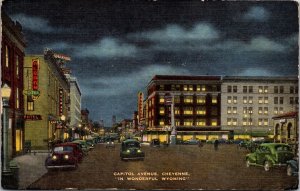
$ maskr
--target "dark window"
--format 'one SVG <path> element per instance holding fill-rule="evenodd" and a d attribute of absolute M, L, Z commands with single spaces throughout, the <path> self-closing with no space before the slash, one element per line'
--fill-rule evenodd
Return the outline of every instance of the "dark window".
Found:
<path fill-rule="evenodd" d="M 284 86 L 280 86 L 280 93 L 284 93 Z"/>
<path fill-rule="evenodd" d="M 274 86 L 274 93 L 278 93 L 278 86 Z"/>
<path fill-rule="evenodd" d="M 227 92 L 232 92 L 232 86 L 227 86 Z"/>
<path fill-rule="evenodd" d="M 284 98 L 282 97 L 280 97 L 280 104 L 283 104 L 284 100 Z"/>
<path fill-rule="evenodd" d="M 237 91 L 237 86 L 233 86 L 233 92 L 236 93 Z"/>
<path fill-rule="evenodd" d="M 290 92 L 291 94 L 294 93 L 294 87 L 292 86 L 290 86 Z"/>
<path fill-rule="evenodd" d="M 243 93 L 247 93 L 247 86 L 243 86 Z"/>
<path fill-rule="evenodd" d="M 290 104 L 294 104 L 294 97 L 290 97 Z"/>
<path fill-rule="evenodd" d="M 249 86 L 249 93 L 253 93 L 253 86 Z"/>
<path fill-rule="evenodd" d="M 278 97 L 274 97 L 274 104 L 278 104 Z"/>

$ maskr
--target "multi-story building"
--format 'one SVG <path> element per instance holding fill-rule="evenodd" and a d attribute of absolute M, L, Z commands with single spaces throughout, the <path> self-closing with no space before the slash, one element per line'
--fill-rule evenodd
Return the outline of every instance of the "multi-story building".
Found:
<path fill-rule="evenodd" d="M 144 134 L 143 140 L 150 140 L 154 138 L 158 138 L 162 141 L 169 141 L 171 130 L 171 125 L 172 115 L 170 103 L 174 103 L 174 124 L 176 128 L 176 132 L 177 138 L 185 140 L 195 138 L 206 140 L 216 138 L 225 137 L 227 138 L 230 133 L 229 131 L 221 131 L 221 121 L 220 117 L 221 109 L 221 76 L 179 76 L 157 75 L 152 78 L 147 87 L 147 97 L 145 109 L 146 113 L 146 120 L 147 130 Z"/>
<path fill-rule="evenodd" d="M 67 125 L 69 101 L 69 84 L 60 66 L 60 60 L 54 57 L 54 53 L 51 51 L 45 51 L 45 55 L 29 55 L 25 57 L 24 72 L 24 94 L 26 95 L 24 100 L 25 106 L 25 140 L 30 141 L 33 149 L 43 149 L 48 148 L 49 141 L 63 140 L 68 138 L 68 132 Z"/>
<path fill-rule="evenodd" d="M 11 93 L 9 101 L 9 111 L 10 109 L 9 122 L 10 120 L 8 131 L 8 154 L 10 158 L 23 151 L 24 143 L 24 118 L 23 120 L 24 113 L 23 90 L 24 89 L 23 80 L 23 70 L 25 51 L 25 41 L 24 36 L 22 32 L 22 26 L 17 22 L 12 21 L 3 11 L 1 15 L 2 19 L 2 31 L 1 54 L 1 78 L 2 84 L 0 85 L 7 84 L 11 89 Z"/>
<path fill-rule="evenodd" d="M 70 105 L 69 109 L 70 125 L 72 128 L 76 128 L 80 126 L 81 124 L 81 94 L 80 87 L 78 83 L 77 78 L 72 76 L 69 74 L 65 74 L 69 82 L 70 86 Z"/>
<path fill-rule="evenodd" d="M 224 76 L 222 80 L 221 97 L 221 125 L 223 130 L 233 130 L 235 134 L 235 138 L 250 138 L 250 136 L 272 134 L 274 130 L 272 117 L 284 113 L 297 110 L 298 106 L 298 81 L 297 77 L 258 77 Z"/>

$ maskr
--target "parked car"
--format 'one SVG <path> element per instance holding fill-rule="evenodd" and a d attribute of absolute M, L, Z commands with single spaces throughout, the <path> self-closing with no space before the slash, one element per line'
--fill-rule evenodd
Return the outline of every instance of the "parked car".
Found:
<path fill-rule="evenodd" d="M 292 160 L 288 160 L 287 163 L 287 175 L 290 176 L 297 176 L 299 172 L 299 162 L 298 158 L 293 158 Z"/>
<path fill-rule="evenodd" d="M 120 156 L 121 160 L 144 160 L 145 154 L 141 149 L 140 142 L 137 141 L 133 139 L 128 139 L 124 141 L 121 144 Z"/>
<path fill-rule="evenodd" d="M 181 145 L 185 143 L 184 142 L 182 139 L 176 139 L 176 143 L 177 145 Z"/>
<path fill-rule="evenodd" d="M 77 144 L 71 143 L 62 143 L 54 146 L 51 155 L 46 158 L 45 162 L 45 166 L 48 170 L 50 169 L 67 168 L 71 168 L 76 169 L 78 166 L 78 162 L 82 161 L 83 154 Z"/>
<path fill-rule="evenodd" d="M 76 140 L 72 142 L 77 143 L 79 143 L 80 144 L 83 151 L 87 154 L 89 150 L 90 152 L 91 148 L 86 142 L 87 141 L 81 140 Z"/>
<path fill-rule="evenodd" d="M 152 147 L 160 147 L 160 140 L 158 139 L 152 139 L 150 145 Z"/>
<path fill-rule="evenodd" d="M 113 140 L 113 138 L 109 138 L 108 140 L 107 138 L 106 147 L 107 148 L 115 148 L 114 138 Z"/>
<path fill-rule="evenodd" d="M 198 145 L 199 144 L 199 140 L 195 139 L 191 139 L 184 141 L 184 144 L 193 145 Z"/>
<path fill-rule="evenodd" d="M 95 145 L 94 140 L 92 139 L 87 139 L 85 140 L 88 145 L 93 149 Z"/>
<path fill-rule="evenodd" d="M 264 143 L 260 145 L 259 145 L 255 152 L 246 155 L 246 166 L 250 168 L 250 165 L 260 166 L 264 167 L 264 171 L 269 171 L 271 167 L 280 166 L 285 166 L 287 165 L 287 161 L 293 159 L 294 155 L 291 148 L 288 144 L 278 143 Z"/>

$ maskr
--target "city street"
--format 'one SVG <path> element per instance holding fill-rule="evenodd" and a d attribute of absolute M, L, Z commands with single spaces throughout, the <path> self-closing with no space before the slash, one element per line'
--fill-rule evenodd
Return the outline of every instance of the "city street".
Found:
<path fill-rule="evenodd" d="M 298 177 L 288 177 L 285 172 L 285 168 L 281 169 L 273 169 L 269 172 L 265 172 L 262 167 L 253 167 L 247 168 L 244 159 L 246 151 L 237 149 L 236 145 L 220 145 L 217 151 L 213 150 L 213 145 L 207 144 L 200 148 L 195 145 L 180 145 L 165 147 L 155 148 L 147 146 L 142 146 L 146 156 L 144 161 L 121 161 L 119 156 L 120 146 L 118 143 L 114 149 L 111 148 L 107 149 L 104 144 L 98 144 L 82 162 L 77 170 L 50 171 L 37 181 L 29 186 L 28 189 L 64 189 L 68 188 L 79 189 L 142 189 L 146 190 L 153 189 L 225 189 L 252 190 L 281 190 L 289 188 L 294 188 L 298 181 Z"/>

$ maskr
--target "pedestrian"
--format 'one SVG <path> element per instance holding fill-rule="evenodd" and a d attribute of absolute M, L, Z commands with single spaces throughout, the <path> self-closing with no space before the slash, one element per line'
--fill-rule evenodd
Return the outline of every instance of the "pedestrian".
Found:
<path fill-rule="evenodd" d="M 214 142 L 214 148 L 216 152 L 218 150 L 218 146 L 219 142 L 220 141 L 216 140 Z"/>

